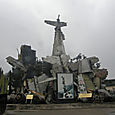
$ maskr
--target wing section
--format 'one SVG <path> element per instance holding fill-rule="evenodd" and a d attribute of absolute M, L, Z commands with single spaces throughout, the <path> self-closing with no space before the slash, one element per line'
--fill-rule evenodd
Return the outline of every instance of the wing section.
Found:
<path fill-rule="evenodd" d="M 44 22 L 47 24 L 54 26 L 58 26 L 57 25 L 56 23 L 58 22 L 54 21 L 45 20 Z"/>
<path fill-rule="evenodd" d="M 59 25 L 60 27 L 67 26 L 67 23 L 63 22 L 60 22 Z"/>
<path fill-rule="evenodd" d="M 44 22 L 47 24 L 54 26 L 59 27 L 67 26 L 67 24 L 68 23 L 62 22 L 53 21 L 45 20 Z"/>

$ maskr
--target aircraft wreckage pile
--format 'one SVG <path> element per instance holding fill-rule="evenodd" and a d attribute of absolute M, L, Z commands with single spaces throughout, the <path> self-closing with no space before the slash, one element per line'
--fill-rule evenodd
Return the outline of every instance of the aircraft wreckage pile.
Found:
<path fill-rule="evenodd" d="M 53 47 L 52 56 L 43 57 L 41 61 L 36 60 L 36 51 L 31 49 L 31 46 L 26 45 L 22 45 L 20 49 L 20 53 L 18 53 L 18 59 L 14 59 L 14 58 L 10 56 L 6 58 L 8 63 L 13 66 L 12 67 L 12 71 L 8 72 L 9 84 L 9 91 L 8 102 L 11 103 L 55 103 L 72 102 L 76 102 L 80 101 L 87 102 L 102 102 L 104 101 L 106 97 L 111 97 L 111 95 L 105 90 L 105 86 L 103 83 L 104 79 L 106 78 L 108 73 L 106 69 L 99 69 L 100 65 L 98 57 L 86 57 L 86 56 L 81 54 L 81 53 L 73 59 L 70 59 L 70 56 L 66 54 L 63 42 L 64 39 L 65 41 L 64 35 L 61 30 L 61 27 L 68 25 L 64 22 L 60 22 L 59 16 L 57 20 L 58 21 L 51 21 L 45 20 L 45 24 L 46 23 L 50 25 L 55 26 L 55 34 Z"/>

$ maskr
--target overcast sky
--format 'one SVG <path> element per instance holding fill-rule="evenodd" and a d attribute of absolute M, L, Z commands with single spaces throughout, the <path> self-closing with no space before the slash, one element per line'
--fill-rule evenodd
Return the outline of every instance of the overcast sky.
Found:
<path fill-rule="evenodd" d="M 65 35 L 66 40 L 64 42 L 67 54 L 74 58 L 78 53 L 84 54 L 89 57 L 92 56 L 98 56 L 101 62 L 102 68 L 107 68 L 109 72 L 108 78 L 115 78 L 115 22 L 115 0 L 0 0 L 0 65 L 6 73 L 9 71 L 11 66 L 6 62 L 5 58 L 10 55 L 17 59 L 17 53 L 16 49 L 19 49 L 21 45 L 26 44 L 31 45 L 33 49 L 37 50 L 37 54 L 38 58 L 40 58 L 47 55 L 50 56 L 52 51 L 53 42 L 54 34 L 54 28 L 44 23 L 44 19 L 55 20 L 60 13 L 61 17 L 61 20 L 67 22 L 68 26 L 61 29 Z"/>

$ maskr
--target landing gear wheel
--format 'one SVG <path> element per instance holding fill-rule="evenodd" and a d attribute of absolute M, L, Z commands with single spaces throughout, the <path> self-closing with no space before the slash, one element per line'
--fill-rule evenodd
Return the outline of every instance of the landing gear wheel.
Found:
<path fill-rule="evenodd" d="M 47 104 L 51 104 L 52 102 L 52 96 L 50 95 L 49 94 L 46 98 L 46 102 Z"/>

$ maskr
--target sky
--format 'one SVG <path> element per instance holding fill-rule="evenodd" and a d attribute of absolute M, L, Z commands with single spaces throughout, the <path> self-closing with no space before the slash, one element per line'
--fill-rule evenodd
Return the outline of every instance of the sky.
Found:
<path fill-rule="evenodd" d="M 56 20 L 59 13 L 61 15 L 60 19 L 65 22 L 67 22 L 67 27 L 63 27 L 62 30 L 65 36 L 65 40 L 64 43 L 66 51 L 72 58 L 80 53 L 84 54 L 88 57 L 95 56 L 99 57 L 101 65 L 101 68 L 105 68 L 108 69 L 109 74 L 107 78 L 110 79 L 115 79 L 115 50 L 115 22 L 115 0 L 0 0 L 0 65 L 3 69 L 6 74 L 12 67 L 7 63 L 5 58 L 9 56 L 14 56 L 12 57 L 17 58 L 17 49 L 20 49 L 20 46 L 26 44 L 31 45 L 32 49 L 36 50 L 38 59 L 42 57 L 49 56 L 51 55 L 52 51 L 54 35 L 54 28 L 44 23 L 44 20 L 48 19 L 49 20 Z"/>

